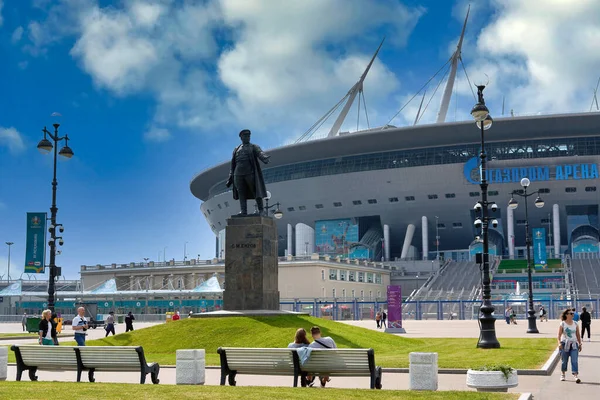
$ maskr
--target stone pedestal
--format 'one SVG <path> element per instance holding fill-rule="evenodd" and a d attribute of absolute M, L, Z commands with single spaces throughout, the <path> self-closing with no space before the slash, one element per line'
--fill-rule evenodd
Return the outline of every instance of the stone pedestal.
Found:
<path fill-rule="evenodd" d="M 176 350 L 176 385 L 204 385 L 205 381 L 205 349 L 197 349 L 195 350 Z"/>
<path fill-rule="evenodd" d="M 411 352 L 409 355 L 409 390 L 423 390 L 436 391 L 438 388 L 438 353 L 429 353 Z"/>
<path fill-rule="evenodd" d="M 0 381 L 5 381 L 7 378 L 7 374 L 8 354 L 8 347 L 6 346 L 0 346 Z"/>
<path fill-rule="evenodd" d="M 258 216 L 249 216 L 245 217 L 233 217 L 227 220 L 226 235 L 225 280 L 225 290 L 223 294 L 224 309 L 228 311 L 239 310 L 279 310 L 278 270 L 277 247 L 277 228 L 273 218 Z"/>

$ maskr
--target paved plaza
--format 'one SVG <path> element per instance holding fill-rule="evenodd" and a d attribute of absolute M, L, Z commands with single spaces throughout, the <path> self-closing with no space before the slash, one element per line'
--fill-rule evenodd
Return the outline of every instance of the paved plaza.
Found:
<path fill-rule="evenodd" d="M 566 383 L 560 381 L 560 364 L 556 367 L 550 376 L 519 375 L 519 387 L 509 390 L 520 393 L 531 392 L 535 399 L 578 399 L 592 399 L 597 397 L 597 392 L 600 387 L 600 333 L 594 332 L 591 342 L 584 341 L 583 348 L 579 358 L 581 384 L 576 384 L 568 374 Z M 420 338 L 435 337 L 478 337 L 478 328 L 477 321 L 405 321 L 406 337 Z M 501 343 L 503 338 L 556 337 L 558 321 L 552 320 L 547 323 L 538 323 L 539 335 L 526 335 L 526 321 L 519 321 L 519 325 L 508 325 L 499 320 L 496 325 L 498 337 Z M 289 387 L 292 381 L 290 377 L 241 375 L 236 378 L 239 386 L 276 386 Z M 406 390 L 409 385 L 409 374 L 405 373 L 383 372 L 383 390 Z M 439 390 L 473 390 L 466 386 L 466 378 L 464 374 L 439 374 Z M 122 373 L 96 372 L 96 382 L 133 383 L 139 382 L 139 373 Z M 336 388 L 369 388 L 369 378 L 333 378 L 328 386 Z M 75 372 L 60 372 L 38 371 L 40 381 L 59 381 L 72 382 L 75 378 Z M 162 366 L 160 373 L 160 384 L 175 384 L 176 372 L 174 367 Z M 209 367 L 206 372 L 206 385 L 219 385 L 220 372 L 219 368 Z M 376 330 L 375 321 L 347 321 L 348 324 Z M 0 332 L 18 332 L 22 329 L 19 324 L 0 324 Z M 104 332 L 101 328 L 90 331 L 90 339 L 102 337 Z M 15 380 L 16 370 L 15 365 L 9 365 L 8 380 Z M 150 323 L 141 323 L 136 325 L 136 329 L 142 329 L 156 324 Z M 124 331 L 124 325 L 117 326 L 117 333 Z M 18 343 L 35 342 L 31 340 L 19 340 Z M 14 341 L 2 341 L 0 344 L 8 344 Z"/>

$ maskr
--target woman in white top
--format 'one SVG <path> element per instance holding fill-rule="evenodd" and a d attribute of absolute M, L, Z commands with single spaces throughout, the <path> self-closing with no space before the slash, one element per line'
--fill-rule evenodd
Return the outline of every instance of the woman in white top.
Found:
<path fill-rule="evenodd" d="M 565 381 L 565 374 L 567 370 L 569 356 L 571 359 L 571 367 L 572 373 L 575 378 L 576 383 L 582 382 L 578 376 L 578 353 L 582 350 L 582 346 L 580 332 L 578 325 L 573 319 L 575 313 L 570 309 L 566 309 L 561 316 L 561 321 L 558 332 L 559 352 L 560 350 L 562 358 L 561 375 L 561 381 Z"/>

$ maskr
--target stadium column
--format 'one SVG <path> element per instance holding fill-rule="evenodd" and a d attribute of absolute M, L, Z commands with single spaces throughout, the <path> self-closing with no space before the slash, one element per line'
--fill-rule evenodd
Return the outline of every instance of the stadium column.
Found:
<path fill-rule="evenodd" d="M 291 224 L 287 224 L 287 255 L 289 256 L 293 256 L 293 231 L 292 226 Z"/>
<path fill-rule="evenodd" d="M 509 259 L 514 259 L 515 247 L 514 224 L 514 211 L 511 207 L 507 207 L 507 221 L 508 241 L 508 245 Z"/>
<path fill-rule="evenodd" d="M 561 239 L 560 232 L 560 224 L 559 205 L 554 203 L 553 208 L 553 231 L 554 249 L 554 253 L 556 258 L 560 258 L 561 253 L 560 248 Z"/>
<path fill-rule="evenodd" d="M 384 253 L 385 261 L 389 261 L 390 259 L 390 230 L 389 225 L 385 224 L 384 224 Z"/>
<path fill-rule="evenodd" d="M 415 230 L 415 225 L 411 224 L 410 223 L 407 227 L 404 243 L 402 249 L 401 255 L 401 259 L 405 259 L 407 257 L 412 241 Z"/>
<path fill-rule="evenodd" d="M 428 220 L 426 216 L 422 216 L 422 259 L 424 260 L 428 260 Z"/>

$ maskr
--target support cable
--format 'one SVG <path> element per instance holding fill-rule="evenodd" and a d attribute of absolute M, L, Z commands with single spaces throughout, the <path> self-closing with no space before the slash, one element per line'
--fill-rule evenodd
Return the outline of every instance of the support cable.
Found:
<path fill-rule="evenodd" d="M 475 95 L 473 88 L 473 86 L 470 81 L 467 71 L 462 60 L 462 58 L 460 58 L 461 65 L 462 67 L 468 82 L 470 88 L 474 99 L 475 101 L 477 98 Z"/>
<path fill-rule="evenodd" d="M 311 138 L 315 131 L 319 129 L 326 121 L 348 97 L 350 95 L 347 94 L 335 105 L 323 116 L 318 120 L 306 131 L 294 142 L 297 143 L 302 142 L 306 138 L 307 140 Z"/>
<path fill-rule="evenodd" d="M 425 113 L 429 105 L 433 99 L 437 91 L 445 79 L 446 75 L 448 74 L 450 70 L 450 65 L 440 80 L 424 109 L 420 116 L 418 121 L 416 122 L 419 123 L 422 117 Z"/>
<path fill-rule="evenodd" d="M 388 122 L 388 123 L 381 128 L 383 129 L 393 121 L 403 110 L 424 88 L 426 88 L 429 83 L 448 65 L 451 60 L 452 59 L 449 59 L 428 81 L 412 96 Z"/>
<path fill-rule="evenodd" d="M 364 90 L 362 90 L 361 93 L 362 93 L 363 103 L 364 110 L 367 123 L 367 128 L 370 129 L 370 125 L 368 115 L 367 109 L 365 96 L 364 94 Z"/>

